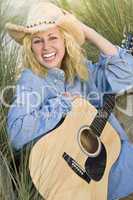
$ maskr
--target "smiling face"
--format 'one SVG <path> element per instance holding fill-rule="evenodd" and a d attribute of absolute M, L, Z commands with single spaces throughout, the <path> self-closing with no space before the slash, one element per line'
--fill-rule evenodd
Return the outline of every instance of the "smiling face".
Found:
<path fill-rule="evenodd" d="M 32 41 L 32 51 L 33 51 L 36 58 L 39 63 L 49 69 L 54 68 L 60 68 L 61 66 L 62 61 L 65 54 L 65 50 L 64 39 L 59 30 L 57 27 L 54 27 L 45 32 L 38 33 L 34 35 L 33 34 Z"/>

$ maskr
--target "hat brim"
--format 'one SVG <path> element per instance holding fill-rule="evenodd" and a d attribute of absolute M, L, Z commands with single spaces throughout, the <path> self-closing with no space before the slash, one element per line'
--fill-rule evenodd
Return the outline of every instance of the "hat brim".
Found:
<path fill-rule="evenodd" d="M 42 24 L 34 25 L 30 27 L 27 27 L 10 23 L 7 23 L 5 27 L 10 36 L 18 43 L 21 45 L 23 44 L 23 38 L 24 38 L 26 34 L 34 34 L 38 32 L 41 32 L 46 31 L 51 28 L 57 26 L 62 27 L 63 29 L 71 34 L 79 44 L 80 45 L 82 45 L 84 43 L 85 39 L 84 34 L 79 24 L 77 19 L 73 16 L 69 16 L 65 15 L 63 17 L 54 24 Z"/>

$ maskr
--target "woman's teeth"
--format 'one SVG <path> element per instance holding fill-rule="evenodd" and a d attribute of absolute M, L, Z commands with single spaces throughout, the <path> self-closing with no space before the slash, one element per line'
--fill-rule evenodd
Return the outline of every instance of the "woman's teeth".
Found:
<path fill-rule="evenodd" d="M 48 59 L 49 60 L 54 58 L 56 54 L 57 53 L 52 52 L 54 53 L 44 54 L 43 57 L 44 59 Z"/>

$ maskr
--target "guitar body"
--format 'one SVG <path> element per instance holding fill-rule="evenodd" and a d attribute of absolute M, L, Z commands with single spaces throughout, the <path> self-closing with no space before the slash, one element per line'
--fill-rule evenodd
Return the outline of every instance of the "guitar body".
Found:
<path fill-rule="evenodd" d="M 63 123 L 56 129 L 41 138 L 33 147 L 30 154 L 29 163 L 30 174 L 33 182 L 35 186 L 39 192 L 45 200 L 97 200 L 101 199 L 103 200 L 107 200 L 108 177 L 111 167 L 118 157 L 120 152 L 120 140 L 118 135 L 111 125 L 107 122 L 100 137 L 101 142 L 103 143 L 106 150 L 107 158 L 106 162 L 106 166 L 102 178 L 98 181 L 92 180 L 88 183 L 76 174 L 68 165 L 62 156 L 64 152 L 70 155 L 84 168 L 85 161 L 88 157 L 86 153 L 82 150 L 79 144 L 79 131 L 82 127 L 90 125 L 97 113 L 97 110 L 87 101 L 81 98 L 77 98 L 73 103 L 71 112 L 68 113 Z"/>

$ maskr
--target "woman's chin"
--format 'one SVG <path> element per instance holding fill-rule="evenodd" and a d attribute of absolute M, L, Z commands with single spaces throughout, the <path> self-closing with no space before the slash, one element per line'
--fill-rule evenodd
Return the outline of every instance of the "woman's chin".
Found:
<path fill-rule="evenodd" d="M 52 63 L 45 63 L 47 62 L 43 63 L 43 66 L 49 69 L 55 68 L 59 67 L 57 68 L 60 68 L 60 65 L 56 63 L 52 62 L 54 63 L 50 62 Z"/>
<path fill-rule="evenodd" d="M 49 69 L 54 68 L 58 68 L 56 67 L 60 68 L 60 63 L 54 60 L 52 61 L 46 61 L 41 63 L 43 66 Z"/>

